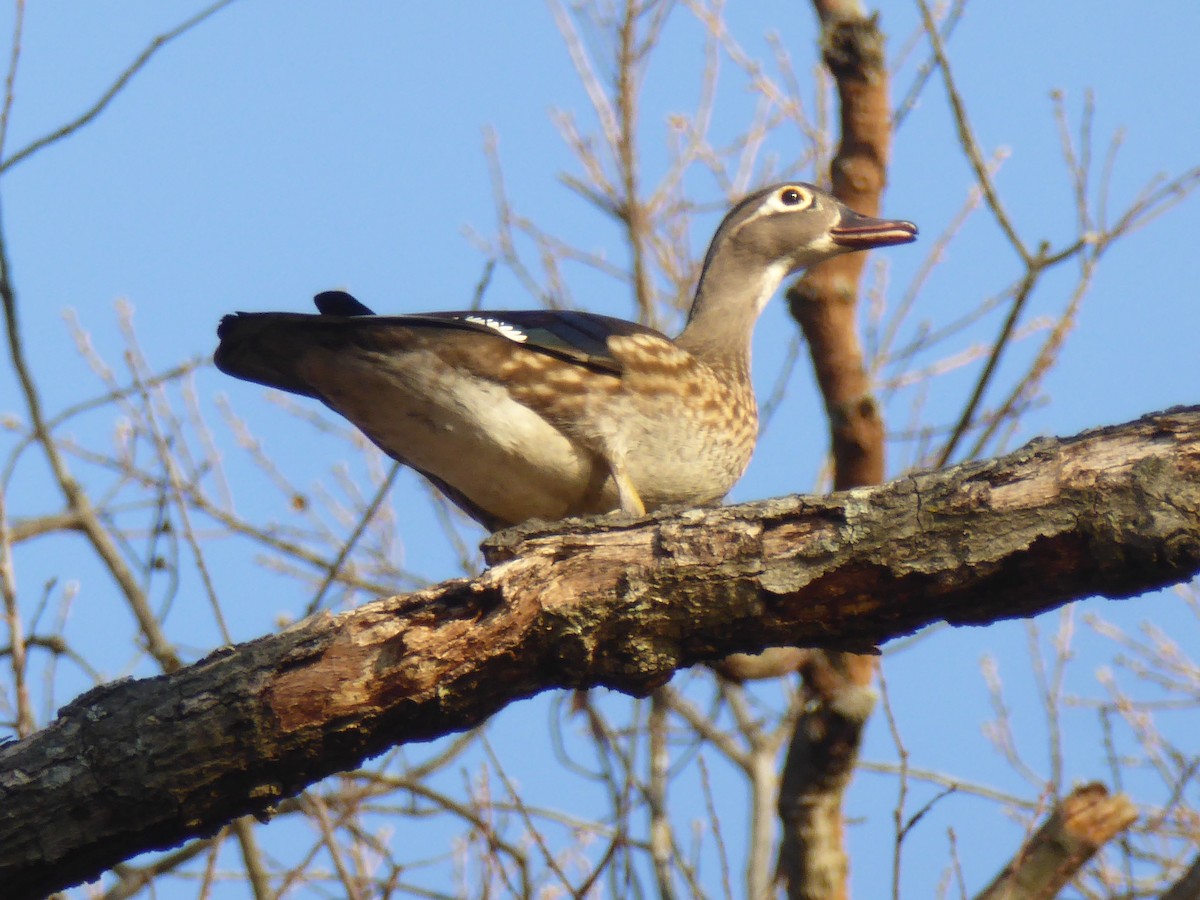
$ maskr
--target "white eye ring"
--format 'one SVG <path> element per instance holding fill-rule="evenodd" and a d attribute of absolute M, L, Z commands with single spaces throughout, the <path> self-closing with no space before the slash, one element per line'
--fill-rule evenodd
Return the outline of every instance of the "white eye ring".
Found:
<path fill-rule="evenodd" d="M 774 198 L 778 209 L 803 210 L 813 205 L 813 196 L 811 192 L 797 185 L 788 185 L 781 189 Z"/>

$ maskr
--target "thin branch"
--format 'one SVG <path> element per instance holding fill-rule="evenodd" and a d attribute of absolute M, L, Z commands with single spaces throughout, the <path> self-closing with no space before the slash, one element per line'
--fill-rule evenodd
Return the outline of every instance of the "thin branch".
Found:
<path fill-rule="evenodd" d="M 944 84 L 954 117 L 960 143 L 966 153 L 987 203 L 1000 227 L 1027 267 L 1035 260 L 1017 233 L 997 194 L 986 164 L 967 118 L 965 106 L 955 85 L 943 42 L 929 6 L 926 0 L 917 0 L 928 39 L 935 58 L 942 73 Z"/>
<path fill-rule="evenodd" d="M 247 878 L 252 890 L 255 900 L 271 900 L 275 895 L 271 889 L 269 876 L 264 863 L 261 849 L 258 845 L 254 831 L 254 820 L 247 817 L 241 817 L 233 825 L 233 831 L 237 838 L 241 850 Z"/>
<path fill-rule="evenodd" d="M 155 53 L 172 41 L 186 33 L 236 0 L 219 0 L 173 28 L 155 37 L 139 55 L 116 79 L 94 104 L 74 119 L 42 137 L 35 140 L 0 163 L 0 175 L 41 150 L 71 135 L 94 120 L 115 98 L 138 72 L 147 65 Z"/>
<path fill-rule="evenodd" d="M 3 149 L 5 145 L 11 118 L 11 114 L 15 98 L 15 83 L 22 45 L 22 40 L 24 24 L 25 0 L 16 0 L 14 7 L 14 20 L 12 42 L 9 64 L 5 80 L 3 107 L 0 113 L 0 159 L 3 159 Z"/>
<path fill-rule="evenodd" d="M 674 843 L 667 805 L 667 780 L 670 761 L 667 743 L 668 718 L 666 701 L 655 692 L 651 697 L 647 727 L 650 769 L 647 784 L 647 796 L 650 818 L 650 846 L 656 881 L 660 900 L 672 900 L 675 895 L 672 878 L 672 865 L 674 854 Z"/>
<path fill-rule="evenodd" d="M 312 615 L 317 611 L 326 592 L 336 579 L 346 560 L 389 494 L 402 467 L 400 463 L 394 462 L 390 465 L 387 475 L 378 488 L 370 503 L 360 516 L 354 529 L 341 546 L 337 555 L 330 565 L 327 573 L 316 593 L 306 608 L 304 615 Z"/>
<path fill-rule="evenodd" d="M 970 427 L 986 390 L 995 374 L 1001 357 L 1009 343 L 1020 316 L 1044 267 L 1046 249 L 1043 245 L 1036 257 L 1031 258 L 1026 272 L 1017 290 L 998 335 L 993 343 L 986 363 L 950 437 L 939 455 L 936 466 L 941 468 L 947 464 Z"/>
<path fill-rule="evenodd" d="M 7 244 L 0 228 L 0 300 L 3 304 L 11 362 L 21 386 L 34 436 L 42 448 L 55 480 L 71 511 L 79 517 L 81 529 L 120 588 L 132 611 L 147 642 L 147 648 L 167 672 L 177 670 L 182 663 L 175 650 L 166 639 L 146 597 L 112 537 L 101 522 L 86 493 L 70 474 L 55 442 L 46 426 L 39 395 L 26 360 L 18 321 L 16 296 L 11 280 Z"/>

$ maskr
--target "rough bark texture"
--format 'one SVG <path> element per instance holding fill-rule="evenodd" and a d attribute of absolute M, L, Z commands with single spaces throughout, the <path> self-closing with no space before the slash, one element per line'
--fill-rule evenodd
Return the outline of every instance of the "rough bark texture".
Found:
<path fill-rule="evenodd" d="M 861 651 L 935 621 L 976 624 L 1030 614 L 1091 594 L 1125 597 L 1188 579 L 1200 570 L 1200 409 L 1190 407 L 1064 440 L 1042 440 L 1004 458 L 820 498 L 796 497 L 633 520 L 606 519 L 528 526 L 492 537 L 487 548 L 494 566 L 478 577 L 376 602 L 337 616 L 319 615 L 271 636 L 219 651 L 170 675 L 107 684 L 76 699 L 45 730 L 0 748 L 0 879 L 6 898 L 33 897 L 90 878 L 126 857 L 210 833 L 242 813 L 267 815 L 273 803 L 396 743 L 429 739 L 473 726 L 513 701 L 549 688 L 603 685 L 643 695 L 685 665 L 773 645 L 841 647 Z"/>
<path fill-rule="evenodd" d="M 976 900 L 1015 900 L 1021 898 L 1054 898 L 1100 847 L 1136 821 L 1137 813 L 1133 803 L 1123 794 L 1111 796 L 1103 784 L 1093 783 L 1077 788 L 1065 797 L 1020 852 Z"/>
<path fill-rule="evenodd" d="M 874 704 L 875 658 L 842 652 L 811 652 L 801 672 L 809 702 L 796 726 L 782 776 L 778 808 L 783 828 L 780 849 L 780 872 L 792 900 L 838 900 L 849 896 L 842 803 L 857 757 L 861 736 Z M 885 473 L 884 426 L 864 363 L 858 332 L 858 297 L 867 254 L 848 254 L 813 267 L 788 290 L 789 307 L 804 333 L 829 421 L 836 490 L 881 483 Z M 889 80 L 884 52 L 884 38 L 876 17 L 866 15 L 860 0 L 812 0 L 822 23 L 821 46 L 823 59 L 837 86 L 840 112 L 840 143 L 829 168 L 833 195 L 853 209 L 872 216 L 880 214 L 892 136 Z"/>

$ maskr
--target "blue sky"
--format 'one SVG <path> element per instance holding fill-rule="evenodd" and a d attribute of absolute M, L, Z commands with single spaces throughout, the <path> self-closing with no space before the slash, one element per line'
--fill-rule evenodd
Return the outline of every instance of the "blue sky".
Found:
<path fill-rule="evenodd" d="M 510 198 L 540 226 L 621 261 L 623 250 L 612 228 L 561 185 L 558 173 L 577 170 L 554 129 L 550 111 L 569 108 L 589 124 L 585 98 L 547 8 L 541 4 L 268 3 L 242 0 L 161 51 L 95 123 L 3 175 L 0 197 L 26 345 L 50 412 L 101 390 L 63 325 L 64 310 L 73 310 L 103 354 L 120 367 L 117 298 L 131 303 L 142 348 L 157 369 L 212 351 L 218 317 L 233 310 L 307 310 L 315 292 L 342 286 L 382 312 L 410 312 L 467 305 L 487 260 L 469 236 L 496 230 L 483 133 L 494 128 Z M 1064 0 L 1051 3 L 973 4 L 949 44 L 956 76 L 984 151 L 1009 153 L 996 182 L 1027 239 L 1066 240 L 1074 224 L 1049 93 L 1060 89 L 1076 122 L 1087 90 L 1097 98 L 1094 131 L 1100 148 L 1119 130 L 1125 137 L 1114 171 L 1112 207 L 1120 210 L 1155 173 L 1175 174 L 1200 163 L 1198 3 L 1175 0 L 1153 5 Z M 1067 434 L 1198 399 L 1200 201 L 1191 200 L 1122 242 L 1105 259 L 1061 360 L 1045 382 L 1045 404 L 1028 414 L 1016 444 L 1038 434 Z M 889 684 L 914 762 L 1009 786 L 1013 781 L 979 733 L 988 708 L 978 661 L 993 653 L 1019 706 L 1035 708 L 1022 624 L 943 630 L 887 661 Z M 6 150 L 10 154 L 86 108 L 149 40 L 197 8 L 178 1 L 29 6 Z M 936 76 L 897 136 L 885 212 L 918 222 L 925 241 L 886 252 L 890 303 L 908 283 L 970 186 L 971 174 L 956 144 Z M 746 500 L 814 488 L 827 441 L 818 401 L 803 363 L 733 500 Z M 126 652 L 133 625 L 82 549 L 29 546 L 18 554 L 18 579 L 30 597 L 50 577 L 80 581 L 74 635 L 93 640 L 106 675 L 151 671 Z M 1020 274 L 985 213 L 977 213 L 919 298 L 918 319 L 944 323 Z M 347 446 L 321 441 L 251 387 L 206 369 L 196 379 L 203 403 L 222 393 L 258 428 L 267 448 L 313 485 L 341 462 L 360 472 L 362 463 Z M 661 56 L 650 67 L 643 113 L 643 154 L 649 176 L 665 165 L 666 115 L 695 105 L 699 31 L 681 6 Z M 952 797 L 916 835 L 905 886 L 923 895 L 947 858 L 946 827 L 956 828 L 970 888 L 983 885 L 1017 839 L 989 840 L 991 822 L 966 815 Z M 250 639 L 309 599 L 255 565 L 251 554 L 230 552 L 218 580 L 236 640 Z M 730 25 L 748 50 L 763 52 L 766 31 L 778 32 L 803 79 L 814 71 L 814 24 L 803 4 L 762 1 L 728 10 Z M 408 567 L 433 580 L 457 574 L 452 551 L 422 504 L 419 484 L 406 475 L 392 498 Z M 865 775 L 853 799 L 856 894 L 879 896 L 891 869 L 862 864 L 888 835 L 892 789 Z M 755 375 L 761 396 L 774 383 L 792 331 L 781 302 L 772 305 L 755 340 Z M 1195 622 L 1163 597 L 1084 607 L 1132 627 L 1152 617 L 1195 639 Z M 218 643 L 198 587 L 179 596 L 167 631 L 200 654 Z M 7 493 L 10 516 L 52 511 L 40 462 L 26 457 Z M 573 297 L 585 309 L 629 317 L 633 301 L 610 283 L 577 271 Z M 229 470 L 241 502 L 282 520 L 284 499 L 259 495 L 225 434 Z M 546 721 L 545 701 L 532 701 L 502 715 L 493 728 L 499 748 Z M 967 367 L 930 388 L 929 411 L 942 422 L 960 405 L 976 369 Z M 753 114 L 729 67 L 714 128 L 735 134 Z M 910 2 L 879 5 L 894 54 L 917 27 Z M 698 175 L 688 185 L 715 210 L 690 235 L 698 256 L 720 217 L 716 184 Z M 1092 733 L 1082 729 L 1068 778 L 1105 777 Z M 486 305 L 521 307 L 535 302 L 502 270 L 489 286 Z M 1111 649 L 1081 635 L 1075 676 L 1084 684 Z M 1056 275 L 1034 302 L 1030 317 L 1059 310 L 1070 280 Z M 799 135 L 782 131 L 765 152 L 785 162 L 804 150 Z M 868 735 L 867 757 L 890 760 L 895 755 L 881 720 Z M 23 413 L 10 374 L 0 375 L 0 413 Z M 112 443 L 111 422 L 79 424 L 78 440 Z M 957 349 L 990 339 L 1000 325 L 994 316 L 963 337 Z M 900 393 L 887 411 L 891 423 L 905 423 L 914 396 Z M 1035 757 L 1044 726 L 1033 716 L 1023 736 Z M 87 681 L 64 672 L 58 703 Z M 911 59 L 893 86 L 897 97 L 913 79 Z M 1006 361 L 1009 377 L 1029 353 L 1018 346 Z M 907 448 L 896 446 L 893 471 L 905 464 Z"/>

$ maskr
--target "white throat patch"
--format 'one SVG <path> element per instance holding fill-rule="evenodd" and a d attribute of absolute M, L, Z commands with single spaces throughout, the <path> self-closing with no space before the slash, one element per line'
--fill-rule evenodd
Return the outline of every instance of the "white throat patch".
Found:
<path fill-rule="evenodd" d="M 759 286 L 759 292 L 755 301 L 755 307 L 756 315 L 761 314 L 778 289 L 782 281 L 787 275 L 791 267 L 789 262 L 785 260 L 780 260 L 773 263 L 763 271 Z"/>

